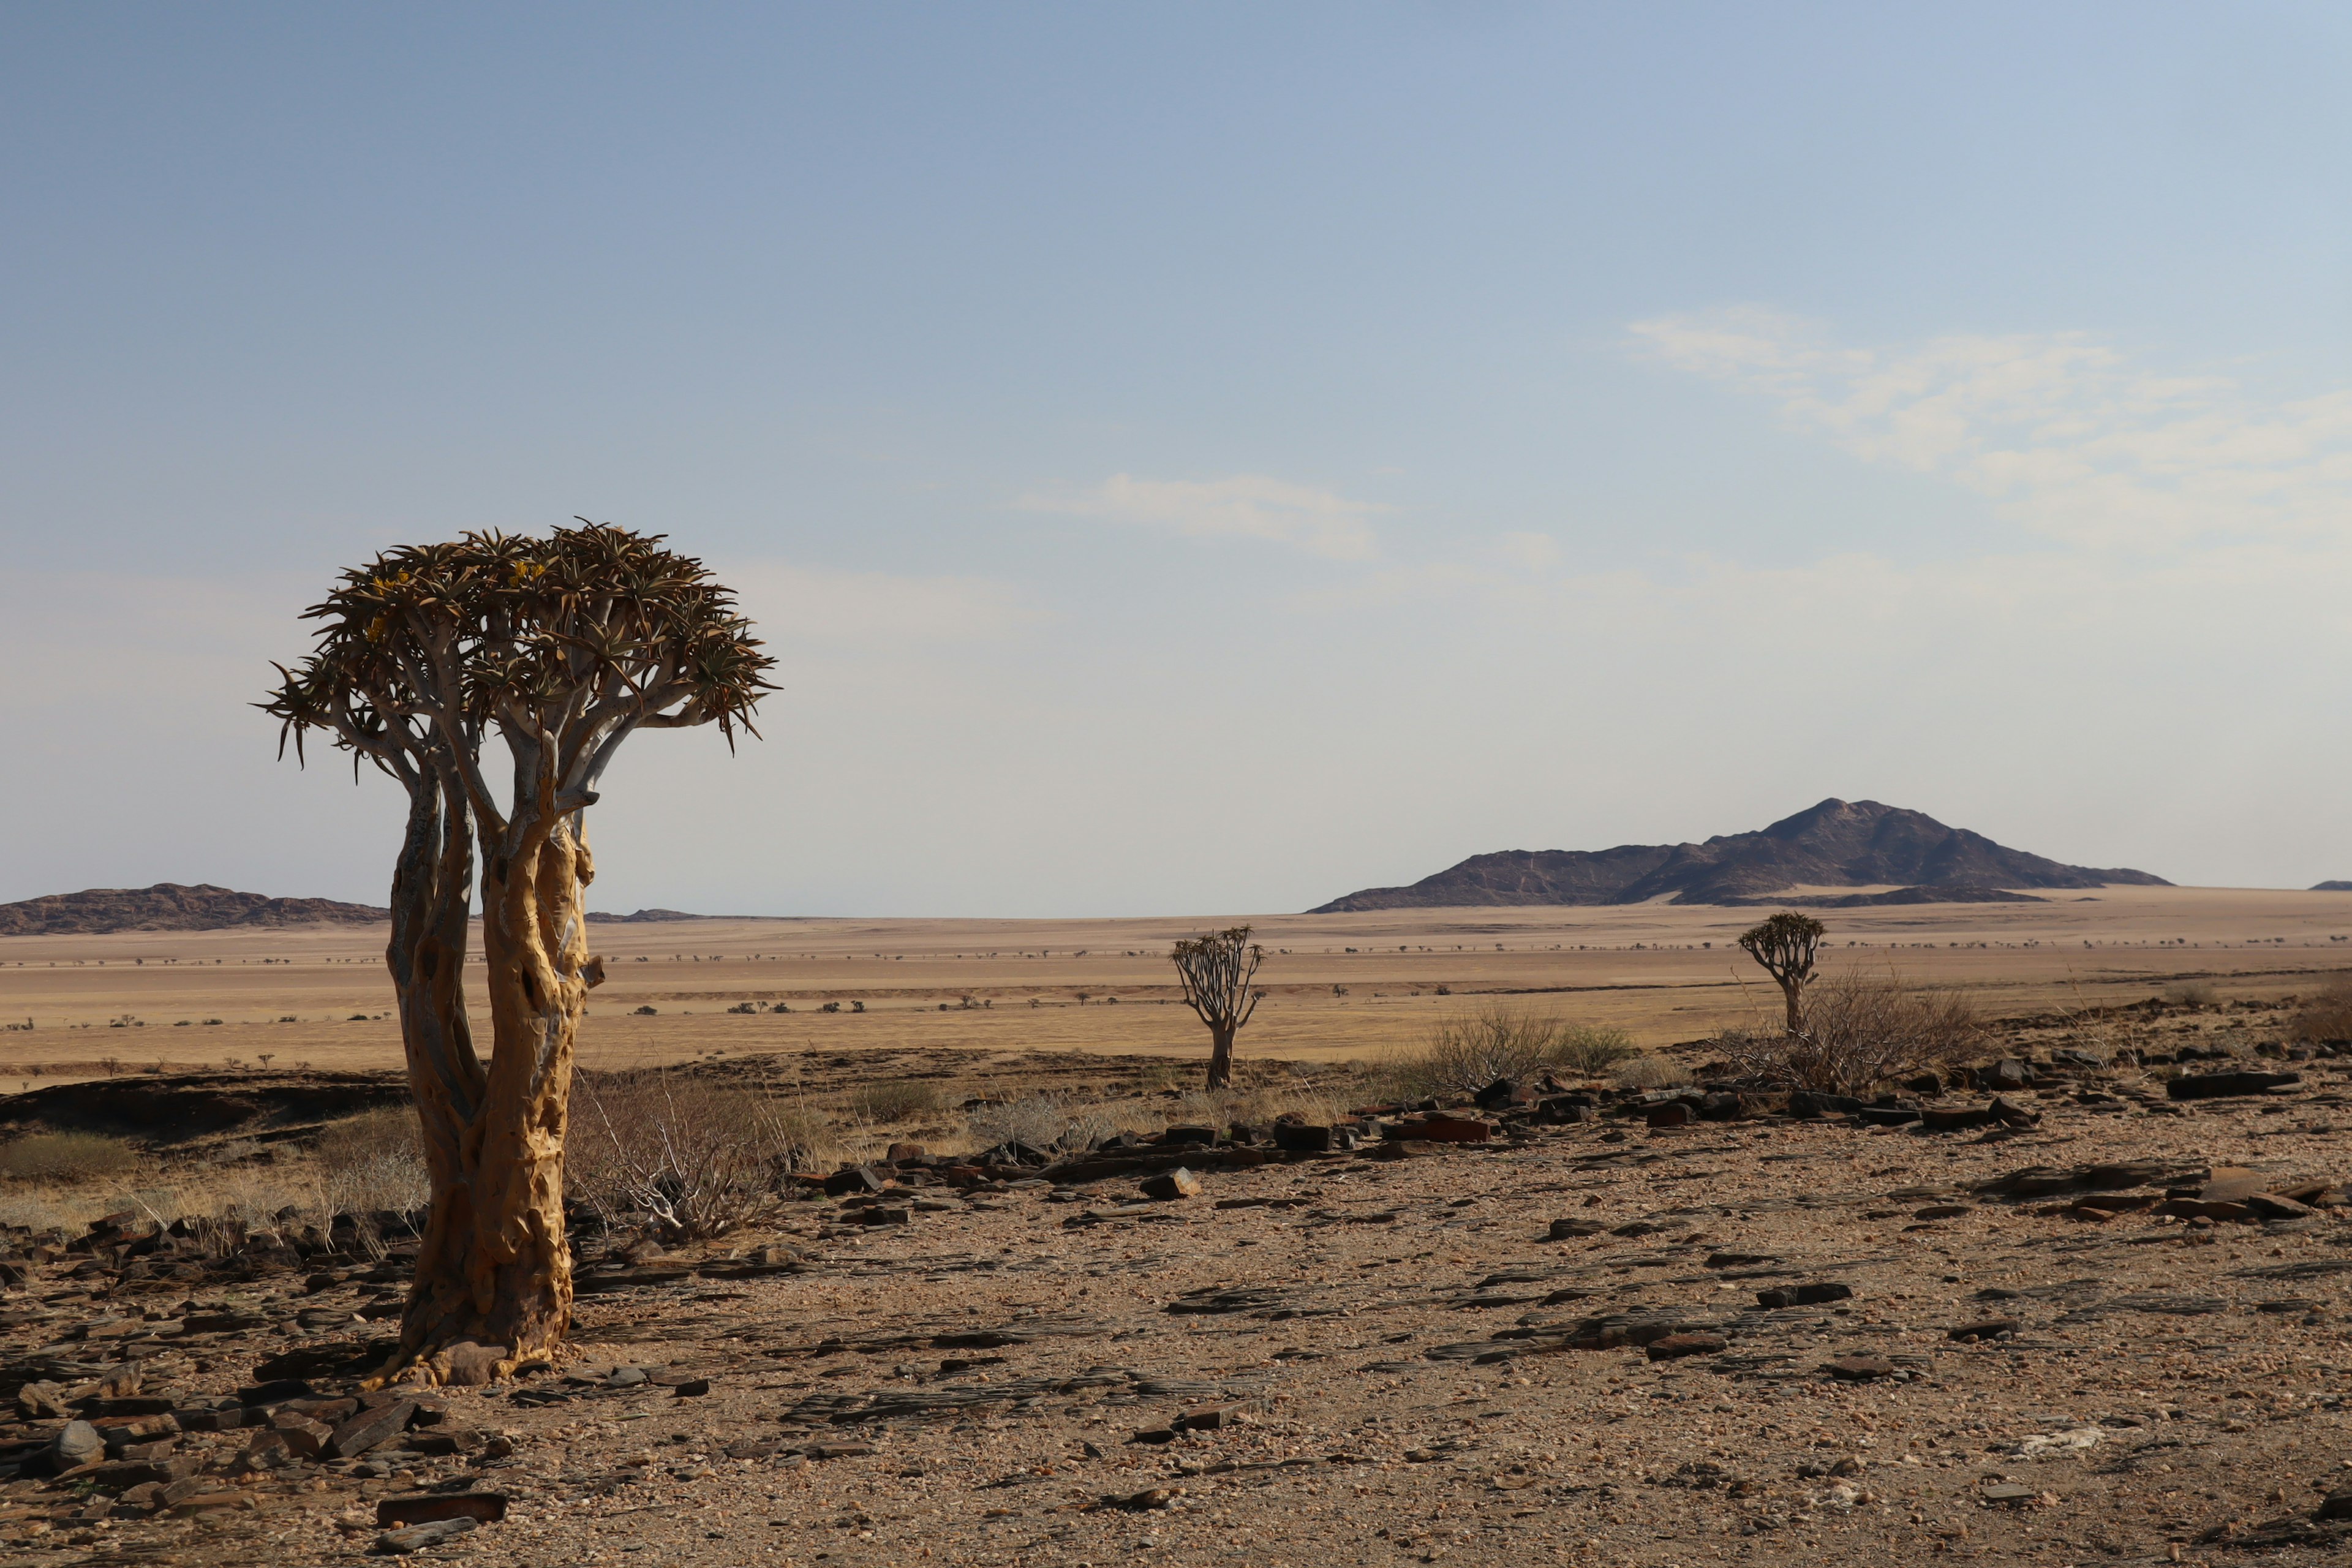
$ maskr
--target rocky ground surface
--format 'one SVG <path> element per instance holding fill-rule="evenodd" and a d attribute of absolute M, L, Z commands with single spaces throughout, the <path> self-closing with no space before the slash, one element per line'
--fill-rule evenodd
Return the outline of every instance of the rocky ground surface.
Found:
<path fill-rule="evenodd" d="M 588 1257 L 573 1359 L 509 1385 L 362 1394 L 358 1381 L 398 1313 L 404 1276 L 398 1235 L 173 1236 L 128 1215 L 85 1237 L 19 1237 L 0 1333 L 0 1560 L 48 1563 L 304 1564 L 378 1555 L 462 1556 L 481 1563 L 1891 1563 L 1929 1556 L 2032 1563 L 2337 1561 L 2352 1533 L 2352 1445 L 2347 1445 L 2352 1230 L 2339 1130 L 2352 1111 L 2352 1061 L 2266 1061 L 2260 1015 L 2103 1021 L 2098 1040 L 2053 1020 L 2014 1036 L 2031 1079 L 1923 1099 L 1957 1130 L 1931 1131 L 1901 1105 L 1803 1107 L 1769 1096 L 1574 1096 L 1531 1085 L 1430 1118 L 1387 1112 L 1349 1136 L 1293 1130 L 1213 1146 L 1112 1148 L 1041 1173 L 996 1155 L 869 1167 L 809 1191 L 776 1229 L 682 1253 Z M 2200 1055 L 2234 1021 L 2231 1061 Z"/>

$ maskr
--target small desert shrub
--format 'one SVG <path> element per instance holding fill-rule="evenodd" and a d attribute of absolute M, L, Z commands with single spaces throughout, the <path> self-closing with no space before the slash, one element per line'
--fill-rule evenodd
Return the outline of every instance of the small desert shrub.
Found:
<path fill-rule="evenodd" d="M 2162 994 L 2162 1000 L 2175 1005 L 2200 1007 L 2215 1005 L 2221 998 L 2213 984 L 2204 981 L 2183 981 L 2168 987 Z"/>
<path fill-rule="evenodd" d="M 2303 1000 L 2289 1023 L 2290 1037 L 2300 1041 L 2352 1040 L 2352 973 L 2342 973 L 2333 976 L 2318 993 Z"/>
<path fill-rule="evenodd" d="M 430 1200 L 430 1176 L 423 1148 L 419 1115 L 411 1108 L 394 1107 L 364 1113 L 332 1125 L 319 1143 L 316 1153 L 320 1190 L 320 1206 L 331 1216 L 339 1213 L 409 1212 L 425 1207 Z"/>
<path fill-rule="evenodd" d="M 0 1146 L 0 1176 L 16 1180 L 79 1184 L 118 1177 L 131 1171 L 138 1163 L 138 1152 L 124 1140 L 86 1132 L 29 1132 Z"/>
<path fill-rule="evenodd" d="M 1450 1015 L 1439 1020 L 1418 1052 L 1392 1058 L 1385 1070 L 1391 1091 L 1405 1099 L 1471 1093 L 1496 1080 L 1559 1069 L 1578 1077 L 1591 1076 L 1638 1053 L 1623 1031 L 1577 1025 L 1500 1005 L 1490 1005 L 1467 1014 Z"/>
<path fill-rule="evenodd" d="M 757 1088 L 656 1073 L 598 1079 L 584 1076 L 578 1080 L 566 1149 L 567 1185 L 613 1229 L 646 1226 L 674 1240 L 722 1236 L 759 1218 L 775 1205 L 784 1177 L 835 1148 L 834 1131 L 820 1116 Z"/>
<path fill-rule="evenodd" d="M 901 1121 L 939 1110 L 944 1100 L 938 1082 L 926 1079 L 900 1079 L 872 1083 L 858 1090 L 851 1099 L 851 1110 L 866 1121 L 884 1123 Z"/>
<path fill-rule="evenodd" d="M 1612 1077 L 1618 1087 L 1632 1089 L 1671 1088 L 1688 1083 L 1693 1076 L 1683 1064 L 1662 1055 L 1643 1054 L 1622 1060 L 1613 1068 Z"/>
<path fill-rule="evenodd" d="M 971 1136 L 985 1149 L 1013 1142 L 1045 1151 L 1081 1149 L 1092 1141 L 1119 1131 L 1114 1118 L 1102 1107 L 1078 1103 L 1058 1095 L 1040 1094 L 973 1107 L 966 1115 Z"/>
<path fill-rule="evenodd" d="M 1971 1001 L 1960 992 L 1914 989 L 1896 978 L 1843 974 L 1816 984 L 1807 994 L 1805 1034 L 1763 1029 L 1727 1032 L 1714 1044 L 1735 1075 L 1786 1089 L 1851 1094 L 1870 1090 L 1885 1082 L 1957 1063 L 1979 1052 L 1983 1030 Z"/>

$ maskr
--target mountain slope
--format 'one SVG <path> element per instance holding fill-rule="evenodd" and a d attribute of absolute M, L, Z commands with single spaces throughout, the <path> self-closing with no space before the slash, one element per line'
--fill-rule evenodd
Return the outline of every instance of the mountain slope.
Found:
<path fill-rule="evenodd" d="M 1313 913 L 1444 906 L 1636 903 L 1662 897 L 1685 904 L 1745 902 L 1791 886 L 1887 886 L 1958 889 L 2089 888 L 2112 884 L 2169 885 L 2146 871 L 2076 867 L 2005 847 L 1969 830 L 1952 828 L 1924 814 L 1875 803 L 1830 799 L 1760 830 L 1672 846 L 1622 846 L 1601 851 L 1507 851 L 1477 856 L 1408 887 L 1363 889 L 1319 907 Z"/>
<path fill-rule="evenodd" d="M 215 886 L 163 883 L 139 889 L 97 889 L 0 905 L 0 935 L 94 934 L 131 931 L 198 931 L 241 927 L 273 927 L 311 923 L 372 923 L 390 920 L 389 910 L 319 899 L 276 898 Z"/>

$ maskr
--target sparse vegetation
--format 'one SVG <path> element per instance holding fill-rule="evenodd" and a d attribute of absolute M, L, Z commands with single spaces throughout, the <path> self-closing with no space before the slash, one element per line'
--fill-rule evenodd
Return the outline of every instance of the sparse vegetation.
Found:
<path fill-rule="evenodd" d="M 2180 981 L 2166 988 L 2161 998 L 2172 1006 L 2202 1007 L 2216 1005 L 2220 1000 L 2219 993 L 2210 982 L 2200 980 Z"/>
<path fill-rule="evenodd" d="M 1679 1087 L 1691 1081 L 1692 1074 L 1686 1067 L 1670 1058 L 1656 1054 L 1645 1054 L 1633 1057 L 1619 1064 L 1612 1074 L 1618 1087 L 1630 1089 L 1645 1089 Z"/>
<path fill-rule="evenodd" d="M 2288 1026 L 2292 1038 L 2307 1042 L 2352 1040 L 2352 972 L 2343 972 L 2331 977 L 2319 992 L 2301 1001 Z"/>
<path fill-rule="evenodd" d="M 835 1152 L 835 1134 L 823 1117 L 753 1085 L 723 1083 L 663 1072 L 599 1079 L 583 1075 L 566 1151 L 567 1189 L 596 1212 L 610 1229 L 646 1228 L 671 1240 L 707 1238 L 731 1233 L 772 1210 L 783 1177 Z"/>
<path fill-rule="evenodd" d="M 140 1160 L 136 1149 L 124 1140 L 80 1131 L 26 1133 L 0 1146 L 0 1177 L 15 1182 L 79 1184 L 121 1177 L 135 1168 Z"/>
<path fill-rule="evenodd" d="M 1117 1121 L 1104 1108 L 1077 1102 L 1061 1095 L 1037 1094 L 1003 1101 L 992 1101 L 970 1109 L 966 1123 L 972 1140 L 983 1148 L 1015 1142 L 1047 1151 L 1076 1149 L 1119 1131 Z"/>
<path fill-rule="evenodd" d="M 1471 1093 L 1498 1079 L 1528 1076 L 1549 1070 L 1590 1078 L 1638 1053 L 1630 1037 L 1622 1030 L 1579 1025 L 1497 1004 L 1442 1018 L 1431 1030 L 1421 1049 L 1394 1058 L 1384 1070 L 1391 1092 L 1407 1099 Z"/>
<path fill-rule="evenodd" d="M 872 1083 L 858 1090 L 850 1100 L 853 1111 L 868 1121 L 884 1123 L 902 1121 L 939 1110 L 944 1099 L 936 1079 L 895 1079 Z"/>
<path fill-rule="evenodd" d="M 321 1205 L 329 1213 L 408 1212 L 424 1208 L 430 1197 L 430 1180 L 416 1112 L 407 1108 L 385 1108 L 341 1121 L 319 1142 L 316 1155 L 320 1175 Z"/>
<path fill-rule="evenodd" d="M 1916 989 L 1891 974 L 1885 976 L 1838 974 L 1811 987 L 1805 1005 L 1806 1029 L 1801 1033 L 1760 1029 L 1726 1032 L 1714 1044 L 1735 1075 L 1778 1088 L 1853 1094 L 1923 1071 L 1949 1066 L 1977 1053 L 1982 1044 L 1982 1026 L 1971 1000 L 1959 991 Z"/>

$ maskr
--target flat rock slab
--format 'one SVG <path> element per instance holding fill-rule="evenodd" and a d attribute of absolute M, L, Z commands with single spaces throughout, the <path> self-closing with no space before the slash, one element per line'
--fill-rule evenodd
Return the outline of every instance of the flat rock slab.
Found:
<path fill-rule="evenodd" d="M 504 1493 L 469 1491 L 462 1492 L 413 1494 L 378 1500 L 375 1521 L 381 1526 L 407 1526 L 463 1519 L 479 1522 L 498 1522 L 506 1517 L 509 1499 Z"/>
<path fill-rule="evenodd" d="M 378 1538 L 372 1550 L 376 1554 L 391 1555 L 413 1553 L 446 1542 L 478 1528 L 478 1522 L 470 1517 L 459 1517 L 413 1525 L 387 1531 Z"/>

